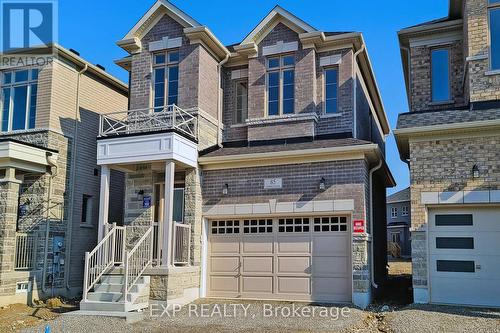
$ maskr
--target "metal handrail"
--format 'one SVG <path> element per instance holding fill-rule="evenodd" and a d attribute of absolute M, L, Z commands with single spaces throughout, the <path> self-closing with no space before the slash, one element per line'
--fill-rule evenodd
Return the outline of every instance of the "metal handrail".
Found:
<path fill-rule="evenodd" d="M 83 290 L 83 300 L 87 300 L 87 294 L 99 280 L 105 272 L 115 265 L 116 261 L 116 249 L 118 244 L 120 249 L 124 249 L 124 245 L 126 237 L 126 230 L 113 224 L 113 226 L 106 234 L 103 238 L 91 252 L 85 252 L 85 259 L 84 283 Z M 117 235 L 119 229 L 122 234 L 118 241 L 123 244 L 117 243 Z"/>
<path fill-rule="evenodd" d="M 135 285 L 146 269 L 152 264 L 153 252 L 153 226 L 150 226 L 146 232 L 136 244 L 132 250 L 126 252 L 125 259 L 125 279 L 123 287 L 123 301 L 128 302 L 127 296 L 130 292 L 131 288 Z"/>
<path fill-rule="evenodd" d="M 174 129 L 192 138 L 197 139 L 197 116 L 195 112 L 191 111 L 185 111 L 174 104 L 162 107 L 131 110 L 115 112 L 100 115 L 99 137 L 117 136 L 122 135 L 145 132 L 151 132 L 172 129 Z"/>

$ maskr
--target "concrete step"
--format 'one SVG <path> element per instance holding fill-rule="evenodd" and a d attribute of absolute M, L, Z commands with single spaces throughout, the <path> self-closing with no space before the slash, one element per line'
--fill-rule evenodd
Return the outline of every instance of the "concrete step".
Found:
<path fill-rule="evenodd" d="M 122 275 L 105 275 L 101 277 L 101 279 L 100 283 L 103 284 L 123 284 L 125 280 L 124 276 Z M 143 284 L 145 280 L 144 277 L 140 277 L 136 283 L 139 284 Z"/>
<path fill-rule="evenodd" d="M 109 302 L 116 302 L 123 301 L 123 296 L 121 292 L 89 292 L 87 296 L 88 300 L 92 301 Z"/>
<path fill-rule="evenodd" d="M 84 301 L 82 300 L 80 303 L 80 310 L 87 311 L 97 311 L 104 312 L 108 311 L 113 312 L 126 312 L 126 307 L 124 302 L 112 302 L 90 301 L 91 300 Z"/>
<path fill-rule="evenodd" d="M 97 284 L 94 288 L 94 292 L 123 292 L 123 284 L 122 284 L 100 283 L 102 284 Z M 130 292 L 135 293 L 139 291 L 139 286 L 143 285 L 139 285 L 135 284 L 137 285 L 132 286 Z"/>

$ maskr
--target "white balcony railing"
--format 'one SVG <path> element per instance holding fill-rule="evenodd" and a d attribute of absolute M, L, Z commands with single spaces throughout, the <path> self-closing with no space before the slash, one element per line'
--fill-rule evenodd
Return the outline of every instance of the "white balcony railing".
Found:
<path fill-rule="evenodd" d="M 36 255 L 36 251 L 37 241 L 36 236 L 32 234 L 22 233 L 16 233 L 15 270 L 30 270 L 34 268 Z"/>
<path fill-rule="evenodd" d="M 191 138 L 197 139 L 197 117 L 195 112 L 186 111 L 175 105 L 169 105 L 161 108 L 153 108 L 115 112 L 100 115 L 99 137 L 105 137 L 141 133 L 154 132 L 166 130 L 176 130 L 185 135 Z"/>

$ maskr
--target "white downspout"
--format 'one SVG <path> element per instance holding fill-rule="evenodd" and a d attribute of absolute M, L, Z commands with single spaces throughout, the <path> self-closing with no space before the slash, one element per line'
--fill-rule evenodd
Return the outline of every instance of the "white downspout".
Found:
<path fill-rule="evenodd" d="M 49 242 L 50 228 L 50 208 L 51 204 L 52 190 L 53 178 L 58 175 L 58 171 L 57 160 L 53 158 L 53 157 L 49 152 L 46 158 L 48 163 L 51 167 L 51 172 L 49 180 L 48 192 L 47 199 L 47 207 L 45 216 L 46 222 L 45 238 L 44 251 L 44 261 L 42 275 L 42 290 L 45 295 L 47 293 L 46 284 L 46 277 L 48 253 Z M 54 281 L 54 275 L 51 280 Z"/>
<path fill-rule="evenodd" d="M 365 49 L 365 45 L 363 44 L 359 50 L 355 52 L 354 56 L 353 57 L 352 72 L 353 80 L 353 111 L 354 115 L 353 120 L 353 137 L 357 139 L 357 84 L 357 59 L 360 53 L 364 51 Z"/>
<path fill-rule="evenodd" d="M 378 164 L 378 165 L 371 169 L 369 173 L 370 199 L 369 197 L 370 203 L 370 227 L 371 241 L 370 252 L 371 256 L 370 261 L 371 283 L 374 288 L 378 288 L 378 286 L 375 282 L 374 277 L 374 256 L 373 233 L 373 208 L 374 210 L 373 203 L 373 174 L 377 171 L 382 167 L 382 160 L 381 158 Z"/>
<path fill-rule="evenodd" d="M 66 289 L 69 290 L 70 289 L 69 282 L 69 272 L 71 256 L 71 249 L 72 241 L 71 243 L 73 220 L 73 211 L 75 192 L 75 184 L 76 174 L 75 170 L 76 166 L 76 160 L 77 154 L 76 154 L 78 131 L 78 115 L 80 107 L 80 79 L 82 74 L 88 70 L 88 64 L 85 64 L 82 70 L 77 73 L 76 103 L 75 109 L 75 113 L 74 122 L 75 120 L 73 143 L 72 151 L 71 178 L 71 189 L 68 212 L 69 212 L 68 220 L 67 233 L 66 263 L 65 267 L 65 271 Z"/>
<path fill-rule="evenodd" d="M 222 125 L 222 117 L 223 93 L 221 92 L 222 72 L 222 66 L 229 60 L 230 54 L 231 53 L 227 53 L 225 57 L 222 61 L 218 63 L 217 67 L 218 73 L 218 84 L 217 95 L 218 93 L 217 104 L 218 117 L 217 128 L 217 145 L 222 148 L 222 139 L 221 141 L 222 135 L 221 131 Z"/>

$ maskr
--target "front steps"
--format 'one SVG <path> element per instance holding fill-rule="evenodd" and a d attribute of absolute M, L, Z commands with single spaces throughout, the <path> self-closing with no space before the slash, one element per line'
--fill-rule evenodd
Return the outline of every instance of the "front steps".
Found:
<path fill-rule="evenodd" d="M 149 306 L 149 296 L 150 276 L 144 276 L 140 277 L 136 284 L 132 286 L 131 290 L 127 295 L 126 303 L 123 297 L 124 275 L 114 275 L 106 274 L 101 277 L 99 282 L 94 286 L 93 291 L 87 294 L 87 300 L 80 301 L 80 310 L 84 313 L 94 313 L 99 312 L 119 314 L 126 314 L 127 312 L 145 309 Z"/>

